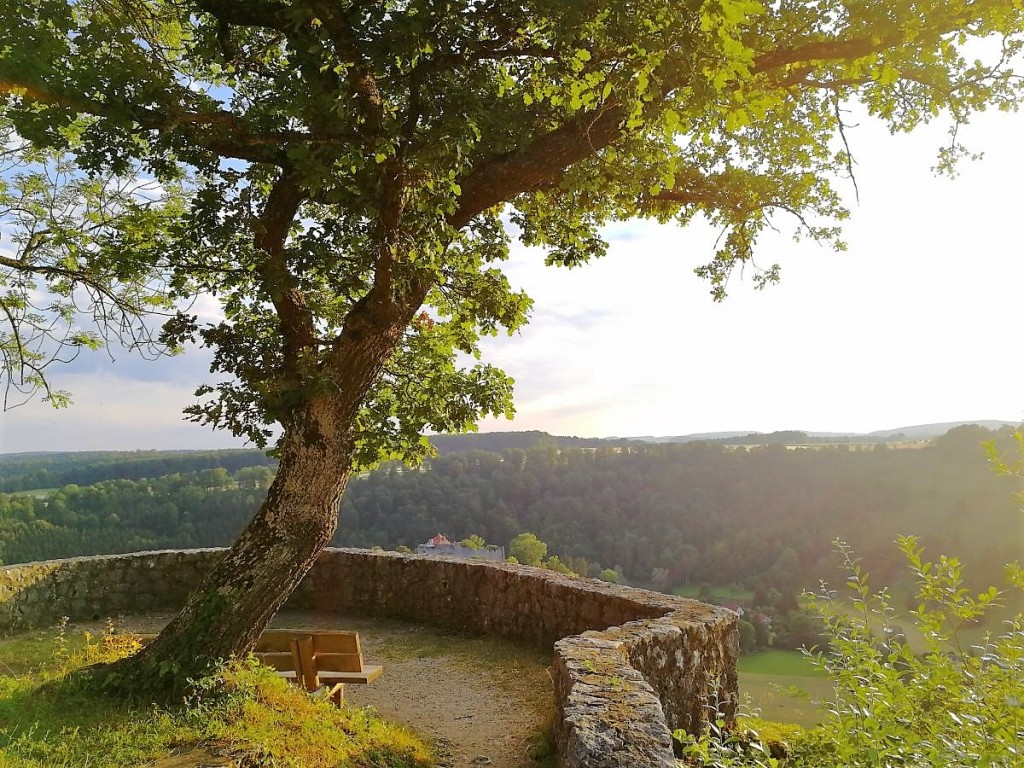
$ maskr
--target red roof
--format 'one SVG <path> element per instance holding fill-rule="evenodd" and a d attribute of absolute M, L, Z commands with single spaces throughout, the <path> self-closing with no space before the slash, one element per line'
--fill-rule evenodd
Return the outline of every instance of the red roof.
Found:
<path fill-rule="evenodd" d="M 443 534 L 439 533 L 437 535 L 430 539 L 428 543 L 436 547 L 436 546 L 451 545 L 451 543 Z"/>

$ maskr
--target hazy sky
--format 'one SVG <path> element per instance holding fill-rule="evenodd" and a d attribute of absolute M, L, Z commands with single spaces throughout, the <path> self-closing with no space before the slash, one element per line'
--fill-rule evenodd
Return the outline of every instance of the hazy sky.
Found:
<path fill-rule="evenodd" d="M 692 270 L 712 255 L 716 233 L 699 225 L 684 229 L 641 222 L 621 223 L 607 230 L 611 245 L 608 257 L 572 271 L 543 267 L 543 253 L 518 248 L 507 268 L 513 284 L 524 287 L 536 301 L 532 322 L 514 337 L 488 341 L 486 359 L 505 368 L 517 380 L 517 419 L 483 422 L 482 430 L 536 429 L 583 436 L 674 435 L 706 431 L 790 429 L 860 431 L 961 419 L 1024 419 L 1024 165 L 1024 114 L 980 115 L 960 133 L 970 148 L 986 153 L 982 162 L 965 163 L 957 180 L 935 177 L 929 172 L 946 130 L 941 124 L 895 138 L 869 122 L 851 132 L 861 202 L 846 188 L 853 215 L 844 227 L 849 250 L 839 254 L 810 243 L 795 244 L 785 233 L 761 242 L 758 264 L 782 264 L 782 283 L 759 293 L 737 274 L 726 302 L 716 305 Z M 75 394 L 75 406 L 59 412 L 37 401 L 0 415 L 0 451 L 229 447 L 241 441 L 182 421 L 180 413 L 206 374 L 207 357 L 200 353 L 150 363 L 116 349 L 114 363 L 103 352 L 81 357 L 55 380 Z"/>

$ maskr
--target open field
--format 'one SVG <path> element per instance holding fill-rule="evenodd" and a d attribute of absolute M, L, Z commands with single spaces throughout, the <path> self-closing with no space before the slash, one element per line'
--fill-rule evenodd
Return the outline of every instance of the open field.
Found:
<path fill-rule="evenodd" d="M 832 683 L 799 652 L 770 650 L 740 657 L 739 666 L 739 683 L 741 696 L 747 710 L 766 720 L 795 724 L 807 727 L 818 724 L 826 714 L 819 702 L 829 700 L 833 694 Z"/>
<path fill-rule="evenodd" d="M 7 495 L 13 496 L 27 496 L 37 498 L 45 498 L 50 496 L 59 490 L 59 488 L 54 487 L 52 488 L 44 488 L 25 490 L 14 492 Z"/>
<path fill-rule="evenodd" d="M 813 664 L 811 659 L 798 651 L 776 650 L 768 650 L 741 656 L 739 663 L 740 674 L 751 674 L 823 678 L 824 674 Z"/>

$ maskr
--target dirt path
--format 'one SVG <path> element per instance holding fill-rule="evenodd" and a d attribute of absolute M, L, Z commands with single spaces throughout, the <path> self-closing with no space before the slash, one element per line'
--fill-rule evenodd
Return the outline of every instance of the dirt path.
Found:
<path fill-rule="evenodd" d="M 548 668 L 551 658 L 501 639 L 453 635 L 434 628 L 393 621 L 285 611 L 271 623 L 278 628 L 326 628 L 358 631 L 367 663 L 384 665 L 384 675 L 370 685 L 346 685 L 346 701 L 354 706 L 372 706 L 386 719 L 409 726 L 439 745 L 442 758 L 438 768 L 535 768 L 552 764 L 547 736 L 553 712 L 553 684 Z M 170 616 L 127 617 L 119 626 L 141 632 L 158 631 Z"/>
<path fill-rule="evenodd" d="M 390 621 L 303 614 L 282 614 L 274 620 L 273 626 L 343 628 L 359 632 L 366 661 L 384 666 L 385 674 L 371 685 L 346 686 L 346 701 L 359 706 L 373 706 L 384 718 L 410 726 L 440 744 L 447 757 L 443 765 L 460 768 L 488 765 L 497 768 L 525 768 L 539 764 L 530 755 L 543 752 L 553 706 L 552 680 L 548 671 L 549 658 L 500 639 L 450 635 L 433 628 Z"/>

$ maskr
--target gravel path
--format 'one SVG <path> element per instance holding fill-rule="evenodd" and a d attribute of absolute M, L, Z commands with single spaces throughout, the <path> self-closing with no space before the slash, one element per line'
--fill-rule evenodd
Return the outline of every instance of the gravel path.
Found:
<path fill-rule="evenodd" d="M 460 768 L 488 765 L 497 768 L 524 768 L 537 765 L 531 754 L 541 752 L 553 709 L 553 684 L 548 670 L 549 658 L 500 639 L 450 635 L 433 628 L 390 621 L 303 614 L 283 614 L 273 621 L 275 626 L 342 628 L 359 632 L 366 662 L 384 665 L 384 675 L 372 684 L 346 686 L 346 701 L 358 706 L 373 706 L 385 718 L 411 727 L 440 744 L 447 757 L 443 765 Z"/>

